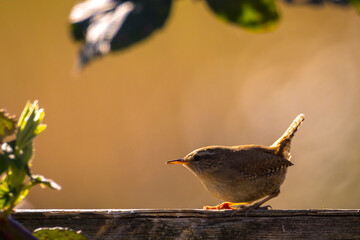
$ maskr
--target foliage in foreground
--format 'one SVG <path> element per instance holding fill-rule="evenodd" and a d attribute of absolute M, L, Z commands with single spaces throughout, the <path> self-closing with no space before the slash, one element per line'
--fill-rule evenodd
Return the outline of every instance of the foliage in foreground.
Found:
<path fill-rule="evenodd" d="M 169 16 L 174 0 L 94 0 L 87 0 L 75 5 L 71 11 L 69 18 L 72 34 L 75 40 L 84 42 L 79 52 L 79 68 L 83 67 L 95 58 L 105 55 L 113 51 L 123 50 L 134 44 L 146 39 L 159 29 L 163 28 Z M 280 14 L 275 0 L 202 0 L 207 5 L 209 10 L 214 13 L 217 18 L 223 21 L 253 32 L 261 32 L 274 30 L 277 26 L 280 19 Z M 289 4 L 297 4 L 315 6 L 323 5 L 325 3 L 330 3 L 342 7 L 350 5 L 354 6 L 360 13 L 360 0 L 283 0 Z"/>
<path fill-rule="evenodd" d="M 67 234 L 70 236 L 79 236 L 71 239 L 87 239 L 75 231 L 64 229 L 43 229 L 35 230 L 37 238 L 21 225 L 9 216 L 13 211 L 14 207 L 22 201 L 26 196 L 31 188 L 37 185 L 44 187 L 48 187 L 56 190 L 60 190 L 60 186 L 52 180 L 46 178 L 40 175 L 33 175 L 30 170 L 34 150 L 33 145 L 33 139 L 46 129 L 46 125 L 42 123 L 44 116 L 44 110 L 39 108 L 37 101 L 33 103 L 27 103 L 17 123 L 15 116 L 10 115 L 4 110 L 0 108 L 0 146 L 1 144 L 0 156 L 0 239 L 65 239 L 70 239 L 61 237 Z"/>

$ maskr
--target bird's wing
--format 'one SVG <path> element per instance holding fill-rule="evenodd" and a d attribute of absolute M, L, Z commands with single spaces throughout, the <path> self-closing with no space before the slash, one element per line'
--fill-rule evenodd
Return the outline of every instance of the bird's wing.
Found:
<path fill-rule="evenodd" d="M 280 171 L 285 169 L 293 164 L 285 158 L 275 155 L 271 148 L 257 147 L 252 147 L 239 150 L 232 153 L 233 155 L 231 163 L 232 168 L 245 178 L 250 179 L 255 179 L 262 176 L 270 176 L 279 172 Z"/>

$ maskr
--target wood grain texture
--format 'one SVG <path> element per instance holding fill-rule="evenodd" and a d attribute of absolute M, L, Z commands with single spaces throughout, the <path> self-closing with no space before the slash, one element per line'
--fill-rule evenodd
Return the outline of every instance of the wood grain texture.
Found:
<path fill-rule="evenodd" d="M 259 210 L 247 213 L 230 211 L 214 211 L 189 209 L 149 210 L 94 209 L 85 210 L 18 210 L 11 216 L 31 230 L 41 227 L 52 227 L 59 226 L 79 230 L 90 239 L 99 239 L 103 240 L 114 239 L 360 239 L 360 210 Z"/>

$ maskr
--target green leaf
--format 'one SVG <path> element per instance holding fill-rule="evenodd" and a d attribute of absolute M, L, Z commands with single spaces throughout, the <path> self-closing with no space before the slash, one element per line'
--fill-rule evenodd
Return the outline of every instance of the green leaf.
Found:
<path fill-rule="evenodd" d="M 23 111 L 18 121 L 18 127 L 20 127 L 20 128 L 25 126 L 24 122 L 26 117 L 30 111 L 31 107 L 31 105 L 29 101 L 28 101 L 25 106 Z"/>
<path fill-rule="evenodd" d="M 251 31 L 267 31 L 275 29 L 276 26 L 279 20 L 279 14 L 276 7 L 275 0 L 206 0 L 211 10 L 213 10 L 218 17 L 225 21 L 233 23 Z"/>
<path fill-rule="evenodd" d="M 43 119 L 45 115 L 45 113 L 43 109 L 39 109 L 36 113 L 36 115 L 34 121 L 37 121 L 38 123 L 39 124 Z"/>
<path fill-rule="evenodd" d="M 9 193 L 9 189 L 8 184 L 4 181 L 0 181 L 0 208 L 1 212 L 3 212 L 8 208 L 10 204 L 11 194 Z"/>
<path fill-rule="evenodd" d="M 5 179 L 7 182 L 9 186 L 10 191 L 14 196 L 16 199 L 18 196 L 26 186 L 25 180 L 27 175 L 26 169 L 25 167 L 21 168 L 13 167 L 10 164 L 10 171 L 9 171 L 7 176 Z"/>
<path fill-rule="evenodd" d="M 56 190 L 60 190 L 61 188 L 61 186 L 54 181 L 50 179 L 48 179 L 40 175 L 32 175 L 32 183 L 31 187 L 34 186 L 38 184 L 42 185 L 44 187 L 48 187 Z"/>
<path fill-rule="evenodd" d="M 18 131 L 16 137 L 16 142 L 15 153 L 17 157 L 19 157 L 23 148 L 28 145 L 31 140 L 45 129 L 47 125 L 41 124 L 44 117 L 44 113 L 43 109 L 40 109 L 36 100 L 33 104 L 27 103 L 24 109 L 18 122 Z"/>
<path fill-rule="evenodd" d="M 23 185 L 21 189 L 19 194 L 18 194 L 16 199 L 15 199 L 13 204 L 11 205 L 15 206 L 21 202 L 28 194 L 29 193 L 29 189 L 27 188 Z"/>
<path fill-rule="evenodd" d="M 34 135 L 38 135 L 39 134 L 46 129 L 47 125 L 43 124 L 41 124 L 37 126 L 34 132 Z"/>
<path fill-rule="evenodd" d="M 9 164 L 8 159 L 5 155 L 1 154 L 0 155 L 0 175 L 6 171 L 8 170 L 8 168 Z"/>
<path fill-rule="evenodd" d="M 24 166 L 23 160 L 22 160 L 21 156 L 17 157 L 15 155 L 15 148 L 16 140 L 15 140 L 8 142 L 4 143 L 1 145 L 1 149 L 4 153 L 4 155 L 7 159 L 8 163 L 15 167 L 19 169 L 22 169 Z"/>
<path fill-rule="evenodd" d="M 350 3 L 355 7 L 359 14 L 360 14 L 360 0 L 350 0 Z"/>
<path fill-rule="evenodd" d="M 67 228 L 55 227 L 53 228 L 41 228 L 34 230 L 33 235 L 39 239 L 40 240 L 88 240 L 85 236 L 81 234 L 81 231 L 75 231 Z"/>
<path fill-rule="evenodd" d="M 22 200 L 25 198 L 28 193 L 28 190 L 23 183 L 17 186 L 14 186 L 6 181 L 0 181 L 0 206 L 1 212 L 4 212 L 10 210 Z"/>
<path fill-rule="evenodd" d="M 24 146 L 23 151 L 21 156 L 22 162 L 24 166 L 28 164 L 32 157 L 33 153 L 33 145 L 31 140 L 27 145 Z"/>
<path fill-rule="evenodd" d="M 16 121 L 15 116 L 10 116 L 4 109 L 0 109 L 0 143 L 2 143 L 4 138 L 11 135 L 15 133 L 16 127 L 15 129 Z"/>
<path fill-rule="evenodd" d="M 169 15 L 172 4 L 172 0 L 132 0 L 130 1 L 118 0 L 98 1 L 88 0 L 77 4 L 73 8 L 70 14 L 70 22 L 74 39 L 85 42 L 79 54 L 80 63 L 80 67 L 82 67 L 95 58 L 107 54 L 111 51 L 122 50 L 130 46 L 147 38 L 157 30 L 163 27 Z"/>

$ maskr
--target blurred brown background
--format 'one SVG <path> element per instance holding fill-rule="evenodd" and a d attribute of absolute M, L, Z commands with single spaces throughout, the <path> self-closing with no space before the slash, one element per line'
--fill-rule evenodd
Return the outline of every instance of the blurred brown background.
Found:
<path fill-rule="evenodd" d="M 199 180 L 183 167 L 163 164 L 168 160 L 179 158 L 199 147 L 210 145 L 232 145 L 252 143 L 270 145 L 282 134 L 297 114 L 303 112 L 307 118 L 293 140 L 292 151 L 294 166 L 290 168 L 280 196 L 270 202 L 274 208 L 360 208 L 360 125 L 360 17 L 353 8 L 294 6 L 280 5 L 282 20 L 274 33 L 254 34 L 219 21 L 201 1 L 175 1 L 170 18 L 164 29 L 147 40 L 121 53 L 114 54 L 95 61 L 80 74 L 74 74 L 73 70 L 79 45 L 72 43 L 66 18 L 76 0 L 44 0 L 18 1 L 0 1 L 0 77 L 1 85 L 0 106 L 19 115 L 27 100 L 38 99 L 41 107 L 45 108 L 48 129 L 37 138 L 33 172 L 55 179 L 64 189 L 59 191 L 37 188 L 30 193 L 23 207 L 40 208 L 200 208 L 204 205 L 221 203 L 203 188 Z"/>

